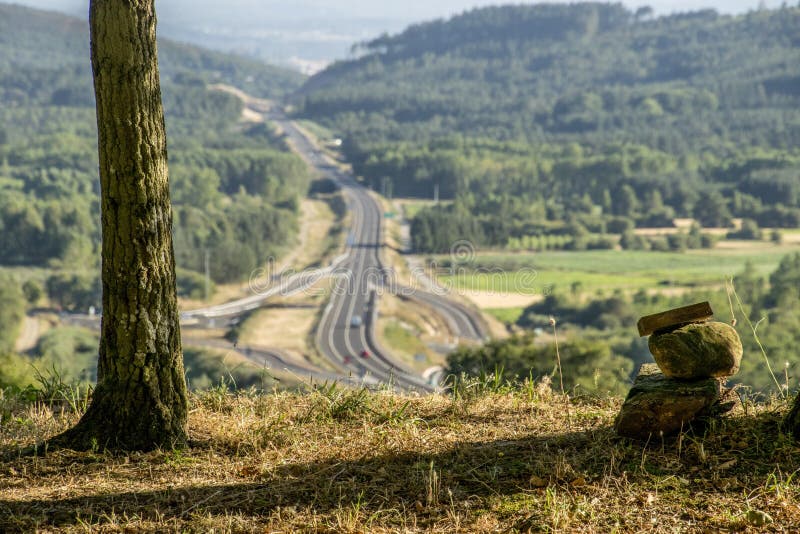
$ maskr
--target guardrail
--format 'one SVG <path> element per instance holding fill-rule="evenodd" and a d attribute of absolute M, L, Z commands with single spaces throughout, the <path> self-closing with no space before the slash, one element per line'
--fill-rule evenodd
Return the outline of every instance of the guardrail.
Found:
<path fill-rule="evenodd" d="M 301 272 L 291 276 L 261 293 L 215 306 L 181 312 L 181 321 L 189 322 L 193 318 L 211 319 L 235 316 L 261 307 L 266 300 L 276 295 L 285 296 L 290 296 L 307 289 L 326 277 L 331 276 L 336 268 L 349 256 L 345 253 L 335 258 L 328 267 Z M 295 287 L 290 287 L 299 280 L 303 282 Z"/>

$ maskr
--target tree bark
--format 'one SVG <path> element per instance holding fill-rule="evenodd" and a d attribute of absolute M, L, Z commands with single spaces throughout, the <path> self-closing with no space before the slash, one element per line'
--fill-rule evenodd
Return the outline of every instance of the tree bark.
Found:
<path fill-rule="evenodd" d="M 53 440 L 53 444 L 79 449 L 102 448 L 130 450 L 179 447 L 185 444 L 188 406 L 180 336 L 172 236 L 172 215 L 169 196 L 166 139 L 157 60 L 155 0 L 92 0 L 90 6 L 91 54 L 96 99 L 101 190 L 103 308 L 97 384 L 89 408 L 77 425 Z"/>

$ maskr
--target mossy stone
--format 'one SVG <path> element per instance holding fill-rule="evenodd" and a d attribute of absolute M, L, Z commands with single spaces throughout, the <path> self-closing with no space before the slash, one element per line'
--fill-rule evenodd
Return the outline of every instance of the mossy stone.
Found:
<path fill-rule="evenodd" d="M 654 364 L 643 364 L 613 426 L 619 436 L 642 440 L 657 439 L 661 436 L 671 435 L 687 429 L 699 417 L 718 415 L 730 409 L 734 404 L 721 404 L 727 390 L 723 386 L 724 379 L 716 378 L 707 378 L 695 380 L 679 380 L 667 378 Z"/>
<path fill-rule="evenodd" d="M 649 348 L 664 375 L 671 378 L 686 379 L 694 379 L 732 376 L 738 372 L 743 352 L 743 348 L 739 335 L 733 327 L 725 323 L 717 322 L 707 322 L 687 325 L 669 332 L 653 334 L 649 340 Z"/>

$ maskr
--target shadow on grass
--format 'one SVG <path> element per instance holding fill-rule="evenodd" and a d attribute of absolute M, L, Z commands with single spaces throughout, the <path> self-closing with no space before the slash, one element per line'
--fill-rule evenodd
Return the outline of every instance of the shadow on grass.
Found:
<path fill-rule="evenodd" d="M 81 520 L 93 523 L 104 516 L 133 517 L 160 521 L 187 518 L 194 514 L 205 515 L 240 513 L 245 515 L 266 517 L 278 507 L 312 508 L 319 514 L 358 504 L 371 509 L 418 509 L 421 503 L 425 506 L 448 503 L 451 495 L 457 500 L 521 492 L 526 488 L 533 472 L 548 469 L 547 465 L 538 465 L 541 451 L 571 450 L 573 454 L 593 448 L 598 441 L 610 436 L 610 430 L 504 441 L 462 443 L 442 452 L 424 453 L 410 452 L 372 456 L 366 450 L 363 459 L 343 461 L 332 459 L 317 462 L 288 464 L 268 468 L 262 473 L 236 473 L 245 480 L 239 483 L 197 487 L 188 486 L 162 490 L 121 492 L 55 499 L 18 500 L 0 499 L 0 530 L 23 529 L 33 524 L 59 527 L 79 524 Z"/>
<path fill-rule="evenodd" d="M 618 439 L 609 427 L 509 440 L 459 443 L 439 452 L 402 452 L 395 454 L 371 455 L 368 451 L 358 460 L 327 459 L 323 461 L 248 468 L 228 476 L 241 478 L 241 482 L 217 485 L 189 486 L 142 491 L 124 491 L 54 499 L 0 500 L 0 531 L 23 531 L 34 527 L 108 523 L 111 517 L 135 517 L 145 521 L 163 522 L 189 520 L 194 516 L 237 514 L 266 519 L 278 508 L 312 509 L 319 515 L 356 507 L 366 510 L 416 510 L 424 518 L 442 517 L 450 504 L 480 500 L 542 490 L 532 486 L 531 477 L 575 491 L 589 492 L 608 477 L 641 478 L 646 485 L 649 476 L 683 476 L 690 465 L 697 475 L 712 478 L 715 454 L 724 459 L 739 457 L 737 469 L 755 476 L 764 476 L 778 464 L 797 470 L 800 459 L 796 446 L 781 445 L 774 415 L 728 420 L 716 435 L 687 437 L 680 454 L 674 442 L 644 444 Z M 701 438 L 706 445 L 701 463 L 689 453 L 689 442 Z M 50 472 L 82 463 L 81 457 L 66 455 L 59 465 L 47 466 Z M 759 440 L 740 450 L 732 443 L 749 433 Z M 201 444 L 183 454 L 187 457 L 213 447 Z M 93 463 L 103 463 L 110 456 L 94 455 Z M 587 482 L 577 487 L 576 478 Z"/>

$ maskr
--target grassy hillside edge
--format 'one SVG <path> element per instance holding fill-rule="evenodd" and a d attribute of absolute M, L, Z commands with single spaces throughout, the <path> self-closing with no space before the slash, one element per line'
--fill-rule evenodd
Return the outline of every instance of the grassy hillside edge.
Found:
<path fill-rule="evenodd" d="M 231 395 L 219 389 L 193 396 L 189 431 L 193 445 L 187 450 L 111 456 L 101 449 L 85 454 L 63 451 L 31 457 L 18 457 L 15 451 L 73 424 L 78 414 L 40 403 L 30 404 L 6 396 L 1 402 L 0 446 L 6 458 L 0 464 L 0 529 L 7 531 L 177 531 L 408 532 L 622 532 L 795 531 L 800 528 L 800 491 L 794 478 L 800 466 L 800 447 L 776 429 L 783 406 L 745 404 L 704 431 L 688 432 L 675 439 L 654 438 L 646 444 L 617 439 L 610 428 L 621 401 L 615 398 L 566 398 L 552 392 L 546 383 L 529 383 L 511 387 L 475 382 L 457 396 L 410 397 L 322 386 L 310 394 Z"/>

